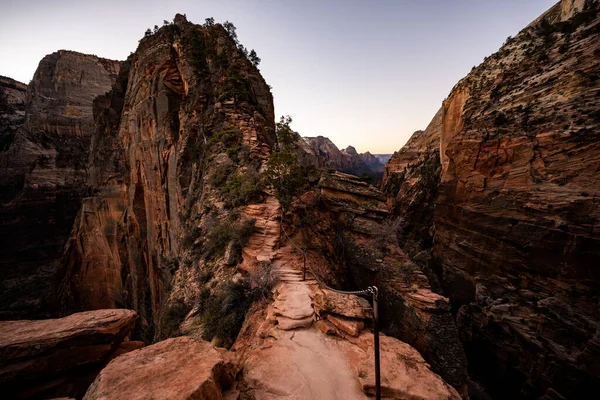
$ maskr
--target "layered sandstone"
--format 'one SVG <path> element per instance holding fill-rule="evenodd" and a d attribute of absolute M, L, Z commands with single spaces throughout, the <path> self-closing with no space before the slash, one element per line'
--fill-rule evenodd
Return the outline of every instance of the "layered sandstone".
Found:
<path fill-rule="evenodd" d="M 597 99 L 600 87 L 599 45 L 600 23 L 598 1 L 562 1 L 519 33 L 456 85 L 444 103 L 433 136 L 417 133 L 405 149 L 391 159 L 386 170 L 388 192 L 395 197 L 398 215 L 407 215 L 411 224 L 415 219 L 411 207 L 416 200 L 436 207 L 429 236 L 434 232 L 434 255 L 440 263 L 442 283 L 457 315 L 456 320 L 467 352 L 472 377 L 485 383 L 493 395 L 501 397 L 579 398 L 598 389 L 600 376 L 589 360 L 597 356 L 596 340 L 600 319 L 597 302 L 600 278 L 593 267 L 600 263 L 600 239 L 596 233 L 600 209 L 597 203 L 598 194 L 599 142 L 596 138 L 600 123 Z M 439 140 L 439 161 L 426 162 Z M 433 208 L 426 205 L 427 217 L 430 221 Z M 402 177 L 394 188 L 393 175 Z"/>
<path fill-rule="evenodd" d="M 13 139 L 15 132 L 22 124 L 25 118 L 25 112 L 27 85 L 7 77 L 0 76 L 0 151 L 4 151 L 9 146 Z"/>
<path fill-rule="evenodd" d="M 47 316 L 56 312 L 53 296 L 56 272 L 63 246 L 70 231 L 85 191 L 86 167 L 89 151 L 90 138 L 93 131 L 92 101 L 109 90 L 120 67 L 120 62 L 62 50 L 44 57 L 27 89 L 24 122 L 17 132 L 4 139 L 0 152 L 0 243 L 0 292 L 0 318 Z M 17 110 L 17 117 L 23 112 L 18 110 L 23 100 L 23 86 L 14 83 L 9 93 L 9 100 Z"/>
<path fill-rule="evenodd" d="M 99 310 L 75 314 L 64 318 L 34 321 L 26 320 L 0 322 L 0 387 L 4 396 L 8 398 L 28 398 L 32 396 L 58 396 L 62 395 L 81 396 L 94 378 L 98 371 L 119 348 L 120 344 L 132 329 L 137 318 L 136 313 L 130 310 Z"/>
<path fill-rule="evenodd" d="M 219 272 L 219 282 L 226 285 L 235 273 L 229 267 L 242 260 L 231 240 L 221 244 L 213 229 L 228 235 L 243 216 L 230 210 L 249 199 L 235 195 L 241 184 L 255 178 L 275 143 L 272 95 L 262 76 L 241 51 L 233 37 L 220 25 L 198 26 L 178 15 L 173 23 L 142 39 L 137 50 L 125 64 L 112 91 L 95 102 L 96 131 L 92 139 L 88 182 L 91 195 L 84 200 L 67 244 L 60 297 L 65 310 L 126 306 L 139 312 L 141 319 L 136 333 L 146 340 L 179 334 L 179 325 L 189 311 L 204 312 L 198 305 L 199 296 L 214 273 Z M 209 248 L 205 242 L 214 237 L 215 244 Z M 254 196 L 260 196 L 260 187 L 254 187 Z M 228 247 L 226 261 L 220 251 Z"/>
<path fill-rule="evenodd" d="M 396 225 L 389 222 L 385 195 L 374 187 L 350 175 L 335 172 L 323 174 L 315 191 L 311 196 L 305 195 L 306 204 L 299 204 L 294 213 L 295 224 L 302 234 L 303 244 L 308 250 L 308 258 L 312 271 L 331 285 L 343 290 L 363 289 L 374 284 L 380 289 L 380 303 L 381 319 L 385 332 L 415 347 L 439 375 L 447 382 L 462 390 L 466 380 L 466 360 L 451 313 L 448 299 L 433 292 L 426 276 L 422 274 L 399 247 L 395 240 Z M 354 317 L 342 315 L 340 319 L 335 311 L 335 301 L 324 301 L 318 294 L 315 299 L 320 308 L 330 309 L 324 313 L 332 314 L 335 320 L 329 320 L 335 328 L 346 332 L 347 336 L 355 336 L 357 324 Z M 329 332 L 332 328 L 326 324 L 321 324 L 321 328 Z"/>

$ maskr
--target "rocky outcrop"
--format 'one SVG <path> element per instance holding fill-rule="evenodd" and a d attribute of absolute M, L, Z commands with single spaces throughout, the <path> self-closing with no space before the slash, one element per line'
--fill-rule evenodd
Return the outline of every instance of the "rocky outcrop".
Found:
<path fill-rule="evenodd" d="M 598 177 L 600 146 L 597 136 L 600 126 L 597 92 L 600 88 L 600 22 L 598 2 L 581 2 L 577 12 L 565 14 L 564 9 L 573 2 L 563 1 L 517 35 L 458 84 L 445 102 L 440 141 L 442 172 L 435 218 L 435 252 L 443 265 L 443 283 L 458 313 L 457 320 L 475 374 L 504 396 L 537 397 L 554 393 L 567 398 L 579 398 L 600 387 L 600 375 L 584 366 L 585 355 L 600 327 L 597 299 L 600 294 L 600 277 L 593 266 L 600 264 L 600 237 L 597 232 L 600 210 L 598 203 L 600 184 Z"/>
<path fill-rule="evenodd" d="M 415 347 L 433 368 L 447 382 L 462 390 L 466 380 L 466 360 L 451 313 L 448 299 L 431 291 L 429 281 L 399 248 L 395 240 L 395 226 L 389 222 L 385 195 L 374 187 L 363 182 L 352 176 L 336 172 L 323 175 L 315 192 L 311 196 L 305 195 L 303 199 L 312 198 L 294 211 L 294 223 L 302 234 L 304 246 L 309 249 L 308 255 L 312 271 L 332 286 L 340 289 L 351 290 L 375 285 L 379 287 L 381 318 L 385 332 Z M 317 294 L 316 303 L 320 309 L 327 308 L 326 314 L 332 314 L 335 321 L 325 317 L 336 329 L 346 332 L 345 336 L 354 336 L 359 328 L 355 318 L 344 314 L 340 319 L 335 311 L 336 301 L 325 301 Z M 319 327 L 325 331 L 331 331 L 333 327 L 321 323 Z"/>
<path fill-rule="evenodd" d="M 4 151 L 10 144 L 14 138 L 14 134 L 24 121 L 25 117 L 25 110 L 27 85 L 4 76 L 0 76 L 0 151 Z"/>
<path fill-rule="evenodd" d="M 120 67 L 119 62 L 68 51 L 59 51 L 43 58 L 27 90 L 24 123 L 15 134 L 4 137 L 0 152 L 0 264 L 0 319 L 48 316 L 56 313 L 53 300 L 55 276 L 63 246 L 70 231 L 85 191 L 86 168 L 91 135 L 93 131 L 92 104 L 94 98 L 108 92 Z M 13 82 L 9 87 L 9 100 L 16 109 L 17 120 L 22 114 L 23 86 Z"/>
<path fill-rule="evenodd" d="M 440 262 L 443 290 L 451 299 L 460 333 L 467 352 L 472 377 L 486 384 L 492 395 L 499 398 L 580 398 L 600 388 L 600 375 L 588 360 L 598 355 L 595 344 L 600 320 L 597 303 L 600 278 L 593 268 L 600 263 L 600 239 L 596 231 L 599 217 L 598 194 L 599 142 L 596 138 L 600 122 L 597 101 L 600 67 L 598 63 L 600 22 L 598 1 L 564 1 L 560 2 L 518 34 L 456 85 L 431 125 L 438 126 L 427 135 L 417 132 L 404 150 L 394 156 L 386 168 L 386 187 L 396 200 L 396 213 L 415 220 L 412 204 L 424 203 L 429 221 L 432 214 L 430 204 L 434 204 L 433 226 L 429 234 L 408 230 L 427 241 L 434 231 L 434 257 Z M 439 140 L 439 161 L 431 156 Z M 402 178 L 394 188 L 394 175 Z"/>
<path fill-rule="evenodd" d="M 141 321 L 135 333 L 147 340 L 179 334 L 179 326 L 189 311 L 203 313 L 198 301 L 209 280 L 216 274 L 222 284 L 229 282 L 235 271 L 229 268 L 242 260 L 238 228 L 244 217 L 233 208 L 261 200 L 261 183 L 257 175 L 275 143 L 273 105 L 270 90 L 258 71 L 239 48 L 234 36 L 218 24 L 207 26 L 194 25 L 179 14 L 173 23 L 142 39 L 137 50 L 125 64 L 112 91 L 95 102 L 96 131 L 92 139 L 88 182 L 91 195 L 84 200 L 66 247 L 63 278 L 60 295 L 65 310 L 126 306 L 139 312 Z M 224 260 L 223 249 L 229 249 Z"/>
<path fill-rule="evenodd" d="M 137 318 L 136 312 L 128 310 L 99 310 L 74 314 L 64 318 L 34 321 L 26 320 L 0 322 L 0 389 L 6 398 L 22 398 L 47 396 L 81 396 L 100 369 L 116 351 L 123 352 L 127 349 L 118 347 L 132 329 Z"/>
<path fill-rule="evenodd" d="M 210 400 L 223 399 L 223 391 L 233 382 L 236 373 L 231 355 L 226 352 L 213 348 L 210 343 L 186 337 L 179 337 L 166 340 L 121 356 L 109 363 L 100 373 L 88 390 L 83 399 L 87 400 L 100 399 L 153 399 Z"/>
<path fill-rule="evenodd" d="M 367 300 L 354 296 L 343 295 L 321 288 L 312 275 L 318 261 L 313 256 L 306 265 L 303 255 L 294 244 L 301 242 L 302 238 L 298 231 L 288 233 L 287 228 L 282 230 L 281 245 L 274 253 L 270 271 L 278 279 L 273 291 L 273 301 L 265 307 L 257 307 L 248 314 L 239 338 L 233 348 L 240 356 L 239 360 L 242 370 L 235 390 L 237 398 L 289 398 L 366 399 L 369 394 L 374 394 L 373 335 L 370 329 L 373 312 Z M 382 392 L 390 398 L 398 399 L 409 398 L 459 399 L 457 392 L 432 371 L 415 349 L 397 339 L 381 335 L 382 369 Z M 321 264 L 319 270 L 328 266 Z"/>
<path fill-rule="evenodd" d="M 433 288 L 436 292 L 440 292 L 440 286 L 437 275 L 433 272 L 438 271 L 439 267 L 432 256 L 432 251 L 434 230 L 432 229 L 435 206 L 438 196 L 438 190 L 441 169 L 439 153 L 440 134 L 443 111 L 441 108 L 425 130 L 415 132 L 403 148 L 392 156 L 386 165 L 383 178 L 380 186 L 389 197 L 388 204 L 391 208 L 391 212 L 399 244 L 403 249 L 428 277 Z"/>
<path fill-rule="evenodd" d="M 366 174 L 371 175 L 376 178 L 380 177 L 384 167 L 377 157 L 368 152 L 359 154 L 354 147 L 350 146 L 345 149 L 340 151 L 334 143 L 328 138 L 321 136 L 315 137 L 303 137 L 298 141 L 300 147 L 305 154 L 301 157 L 305 164 L 314 166 L 315 168 L 326 169 L 333 169 L 346 173 L 358 175 Z"/>

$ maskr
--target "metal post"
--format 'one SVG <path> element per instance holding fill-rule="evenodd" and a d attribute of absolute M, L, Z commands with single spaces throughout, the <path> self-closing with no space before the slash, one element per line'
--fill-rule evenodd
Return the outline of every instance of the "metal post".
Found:
<path fill-rule="evenodd" d="M 374 316 L 373 320 L 374 332 L 375 374 L 376 396 L 376 400 L 380 400 L 381 398 L 380 368 L 380 358 L 379 335 L 379 328 L 378 324 L 379 320 L 378 303 L 378 288 L 375 286 L 373 286 L 373 308 Z"/>
<path fill-rule="evenodd" d="M 303 281 L 307 280 L 306 279 L 306 268 L 307 258 L 306 251 L 307 250 L 303 249 L 304 260 L 303 269 Z"/>

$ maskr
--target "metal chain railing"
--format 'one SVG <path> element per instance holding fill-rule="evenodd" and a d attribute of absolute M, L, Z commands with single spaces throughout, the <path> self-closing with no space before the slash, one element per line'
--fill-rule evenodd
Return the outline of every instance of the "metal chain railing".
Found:
<path fill-rule="evenodd" d="M 304 259 L 303 272 L 303 282 L 306 278 L 306 270 L 307 264 L 310 273 L 320 286 L 337 293 L 345 295 L 371 295 L 373 302 L 373 319 L 374 341 L 375 380 L 376 392 L 376 400 L 381 400 L 380 369 L 380 357 L 379 334 L 379 321 L 378 298 L 379 292 L 377 286 L 370 286 L 363 290 L 347 291 L 336 289 L 331 287 L 322 281 L 313 271 L 308 261 L 307 250 L 298 246 L 290 237 L 283 226 L 283 211 L 281 211 L 280 220 L 280 226 L 281 230 L 287 239 L 296 249 L 302 253 Z"/>

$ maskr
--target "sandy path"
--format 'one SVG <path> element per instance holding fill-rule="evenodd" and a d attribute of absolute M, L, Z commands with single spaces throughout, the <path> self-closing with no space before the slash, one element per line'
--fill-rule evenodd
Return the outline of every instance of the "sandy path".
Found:
<path fill-rule="evenodd" d="M 307 274 L 307 279 L 303 281 L 303 257 L 288 241 L 280 249 L 275 249 L 273 238 L 276 230 L 279 239 L 279 220 L 273 217 L 279 212 L 279 205 L 275 199 L 271 197 L 261 206 L 251 210 L 261 227 L 245 256 L 254 256 L 260 260 L 271 259 L 271 271 L 278 281 L 274 294 L 274 300 L 267 311 L 267 320 L 263 325 L 261 336 L 265 339 L 260 346 L 250 352 L 244 366 L 244 380 L 252 390 L 256 399 L 329 399 L 350 400 L 367 398 L 361 389 L 355 371 L 351 367 L 334 339 L 323 334 L 313 326 L 314 314 L 312 299 L 317 286 L 316 281 Z"/>

